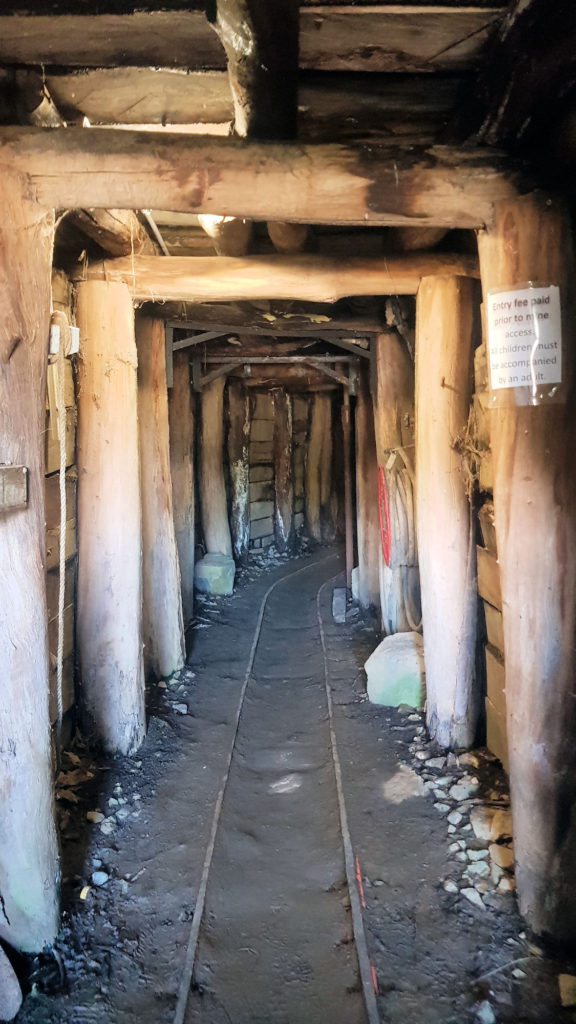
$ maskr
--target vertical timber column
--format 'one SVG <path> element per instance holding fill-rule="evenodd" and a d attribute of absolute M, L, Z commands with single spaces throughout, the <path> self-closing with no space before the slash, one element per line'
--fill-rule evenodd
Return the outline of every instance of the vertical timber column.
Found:
<path fill-rule="evenodd" d="M 331 468 L 332 456 L 332 437 L 331 432 L 332 410 L 331 398 L 329 394 L 317 393 L 312 398 L 310 410 L 310 424 L 306 466 L 306 483 L 305 502 L 307 527 L 310 537 L 319 543 L 328 538 L 330 527 Z"/>
<path fill-rule="evenodd" d="M 341 414 L 343 441 L 344 467 L 344 500 L 346 584 L 347 590 L 351 591 L 354 560 L 353 502 L 352 497 L 351 444 L 350 397 L 348 388 L 346 385 L 343 389 L 343 398 Z"/>
<path fill-rule="evenodd" d="M 137 361 L 132 300 L 127 286 L 118 282 L 84 281 L 77 286 L 77 313 L 81 336 L 78 375 L 78 576 L 76 633 L 85 726 L 97 742 L 111 753 L 130 754 L 138 748 L 145 734 L 144 680 L 142 650 L 141 510 L 138 435 Z"/>
<path fill-rule="evenodd" d="M 230 523 L 234 556 L 239 561 L 246 556 L 249 546 L 250 530 L 249 475 L 250 411 L 250 400 L 247 390 L 242 383 L 230 381 L 227 390 L 228 418 L 227 444 L 230 475 L 231 506 Z"/>
<path fill-rule="evenodd" d="M 225 379 L 221 377 L 204 387 L 201 393 L 201 430 L 199 455 L 200 471 L 200 493 L 202 516 L 202 526 L 207 553 L 220 553 L 232 558 L 232 545 L 228 514 L 223 460 L 224 452 L 224 407 L 223 398 Z"/>
<path fill-rule="evenodd" d="M 414 411 L 415 393 L 414 366 L 406 346 L 395 330 L 378 335 L 374 340 L 376 368 L 376 392 L 374 406 L 374 422 L 379 472 L 384 474 L 388 497 L 390 549 L 389 564 L 385 563 L 381 544 L 379 548 L 380 592 L 383 627 L 388 634 L 412 630 L 419 617 L 419 580 L 415 536 L 415 514 L 412 481 L 414 473 Z M 409 618 L 407 612 L 408 604 L 413 613 Z M 393 466 L 387 468 L 393 454 Z"/>
<path fill-rule="evenodd" d="M 358 387 L 355 422 L 356 432 L 356 498 L 358 565 L 358 600 L 362 609 L 380 606 L 379 565 L 378 561 L 380 542 L 378 511 L 378 471 L 372 403 L 366 372 L 361 372 Z"/>
<path fill-rule="evenodd" d="M 58 894 L 59 880 L 58 850 L 54 817 L 50 740 L 47 623 L 45 579 L 44 453 L 47 354 L 50 313 L 50 286 L 54 215 L 26 199 L 26 189 L 18 178 L 2 171 L 0 197 L 0 464 L 18 465 L 27 468 L 28 498 L 26 507 L 0 513 L 0 649 L 2 653 L 2 683 L 0 689 L 0 937 L 18 949 L 34 953 L 53 941 L 58 930 L 59 906 Z"/>
<path fill-rule="evenodd" d="M 185 624 L 191 622 L 194 612 L 195 505 L 194 466 L 194 394 L 190 385 L 189 353 L 185 350 L 173 352 L 173 385 L 168 394 L 170 450 L 170 461 L 174 526 L 180 569 L 183 619 Z"/>
<path fill-rule="evenodd" d="M 294 546 L 294 536 L 293 513 L 294 498 L 292 464 L 292 441 L 293 429 L 292 400 L 290 394 L 284 389 L 273 389 L 274 419 L 274 478 L 275 496 L 274 527 L 276 548 L 281 552 L 292 551 Z"/>
<path fill-rule="evenodd" d="M 506 670 L 507 730 L 517 884 L 521 910 L 534 930 L 564 941 L 576 939 L 576 703 L 573 684 L 576 676 L 575 621 L 576 569 L 576 449 L 574 403 L 574 365 L 576 342 L 574 299 L 574 260 L 568 213 L 560 205 L 536 196 L 528 196 L 497 206 L 494 226 L 478 235 L 483 293 L 502 286 L 512 289 L 527 283 L 559 285 L 564 349 L 563 380 L 567 389 L 567 404 L 498 408 L 491 411 L 491 442 L 493 451 L 495 520 L 500 567 Z"/>
<path fill-rule="evenodd" d="M 137 315 L 135 323 L 138 360 L 138 399 L 142 521 L 143 623 L 144 656 L 146 672 L 157 678 L 170 676 L 184 664 L 184 640 L 180 574 L 172 508 L 172 486 L 170 468 L 169 431 L 164 323 L 160 320 Z"/>
<path fill-rule="evenodd" d="M 473 517 L 455 441 L 467 425 L 472 392 L 473 283 L 468 279 L 453 277 L 423 277 L 417 297 L 416 340 L 416 427 L 417 523 L 427 694 L 427 724 L 432 737 L 444 748 L 470 747 L 475 737 L 479 700 L 476 692 L 475 661 L 477 615 L 476 568 Z"/>

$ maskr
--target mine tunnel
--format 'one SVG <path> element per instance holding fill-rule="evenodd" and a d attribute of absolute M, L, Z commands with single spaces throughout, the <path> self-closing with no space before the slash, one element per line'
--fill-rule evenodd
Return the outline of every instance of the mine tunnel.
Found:
<path fill-rule="evenodd" d="M 73 4 L 67 0 L 21 0 L 0 11 L 0 652 L 0 1020 L 36 1024 L 564 1024 L 576 1013 L 575 649 L 576 539 L 574 360 L 573 124 L 575 12 L 542 2 L 313 5 L 309 0 Z"/>

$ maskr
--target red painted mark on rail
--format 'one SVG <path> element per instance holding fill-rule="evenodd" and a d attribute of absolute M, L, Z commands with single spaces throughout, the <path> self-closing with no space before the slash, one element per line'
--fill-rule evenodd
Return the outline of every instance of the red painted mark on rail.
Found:
<path fill-rule="evenodd" d="M 358 856 L 355 856 L 355 873 L 359 891 L 362 909 L 366 907 L 363 886 L 362 881 L 359 861 Z"/>
<path fill-rule="evenodd" d="M 374 966 L 370 963 L 370 970 L 373 988 L 376 995 L 380 994 L 379 993 L 378 984 L 376 973 Z"/>

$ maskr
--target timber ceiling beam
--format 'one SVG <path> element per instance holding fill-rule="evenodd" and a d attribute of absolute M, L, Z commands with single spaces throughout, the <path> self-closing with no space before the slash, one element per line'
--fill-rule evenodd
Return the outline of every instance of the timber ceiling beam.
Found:
<path fill-rule="evenodd" d="M 422 276 L 479 276 L 476 257 L 427 253 L 406 256 L 363 259 L 334 260 L 315 256 L 226 258 L 222 257 L 158 257 L 136 256 L 93 264 L 88 269 L 89 278 L 125 282 L 130 289 L 134 300 L 138 302 L 157 300 L 196 302 L 232 301 L 265 299 L 334 302 L 346 296 L 359 296 L 415 294 Z"/>
<path fill-rule="evenodd" d="M 483 72 L 479 78 L 476 93 L 478 108 L 479 139 L 494 144 L 502 144 L 516 148 L 532 144 L 536 146 L 535 155 L 545 162 L 549 155 L 543 145 L 564 109 L 563 102 L 576 92 L 576 5 L 572 3 L 551 3 L 547 0 L 514 0 L 494 37 L 488 50 Z"/>
<path fill-rule="evenodd" d="M 299 7 L 300 66 L 304 69 L 338 71 L 433 72 L 441 70 L 456 71 L 474 66 L 504 10 L 500 3 L 492 8 L 469 6 L 464 8 L 378 5 L 364 7 L 323 5 Z M 115 67 L 121 62 L 127 65 L 170 68 L 225 69 L 225 53 L 202 10 L 173 11 L 159 10 L 140 10 L 130 14 L 0 15 L 0 63 L 68 67 Z"/>
<path fill-rule="evenodd" d="M 0 128 L 0 163 L 25 176 L 30 194 L 43 206 L 62 209 L 95 207 L 133 209 L 152 208 L 194 213 L 207 213 L 259 220 L 282 220 L 307 223 L 476 228 L 492 223 L 494 203 L 518 195 L 517 177 L 501 154 L 478 150 L 436 147 L 426 150 L 247 142 L 243 140 L 145 132 L 74 128 L 59 129 Z"/>
<path fill-rule="evenodd" d="M 383 324 L 375 319 L 371 321 L 365 317 L 348 318 L 324 312 L 310 312 L 291 305 L 291 311 L 280 311 L 276 309 L 265 311 L 253 304 L 196 304 L 170 302 L 162 304 L 147 304 L 144 308 L 145 315 L 166 320 L 169 327 L 180 329 L 205 331 L 216 330 L 222 335 L 247 333 L 259 336 L 270 336 L 296 338 L 319 334 L 329 340 L 331 336 L 368 337 L 382 332 Z"/>

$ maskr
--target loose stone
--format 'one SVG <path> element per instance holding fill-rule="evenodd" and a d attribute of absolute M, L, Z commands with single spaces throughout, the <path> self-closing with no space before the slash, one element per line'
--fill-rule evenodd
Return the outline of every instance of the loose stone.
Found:
<path fill-rule="evenodd" d="M 443 882 L 443 887 L 446 892 L 454 894 L 458 893 L 458 886 L 452 879 L 448 879 Z"/>
<path fill-rule="evenodd" d="M 460 892 L 469 902 L 478 907 L 484 909 L 484 904 L 481 896 L 479 892 L 474 888 L 463 888 Z"/>
<path fill-rule="evenodd" d="M 449 811 L 451 807 L 447 804 L 439 802 L 436 802 L 434 805 L 435 809 L 441 813 L 445 813 Z"/>
<path fill-rule="evenodd" d="M 462 814 L 456 810 L 452 810 L 449 815 L 447 819 L 450 825 L 454 826 L 458 826 L 462 822 L 463 818 Z"/>
<path fill-rule="evenodd" d="M 507 869 L 513 868 L 514 864 L 514 855 L 513 848 L 492 843 L 489 847 L 489 852 L 493 863 L 502 868 Z"/>

